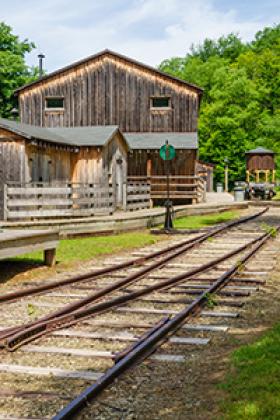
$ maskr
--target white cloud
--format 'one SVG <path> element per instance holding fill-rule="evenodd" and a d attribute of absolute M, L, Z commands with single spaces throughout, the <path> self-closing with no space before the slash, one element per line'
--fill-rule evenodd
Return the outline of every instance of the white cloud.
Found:
<path fill-rule="evenodd" d="M 241 20 L 233 7 L 225 12 L 214 7 L 213 0 L 143 0 L 104 0 L 100 2 L 89 0 L 49 0 L 43 3 L 35 0 L 28 0 L 24 2 L 17 0 L 12 0 L 8 3 L 4 0 L 0 0 L 2 19 L 7 23 L 23 38 L 28 38 L 36 43 L 39 50 L 44 52 L 47 56 L 46 65 L 50 71 L 97 52 L 102 49 L 109 48 L 152 65 L 159 64 L 163 59 L 177 55 L 185 55 L 191 44 L 201 42 L 206 38 L 216 38 L 230 32 L 238 32 L 245 41 L 252 38 L 255 32 L 259 30 L 265 25 L 271 25 L 277 20 L 275 16 L 270 20 L 253 19 Z M 29 64 L 37 64 L 36 51 L 27 58 Z"/>

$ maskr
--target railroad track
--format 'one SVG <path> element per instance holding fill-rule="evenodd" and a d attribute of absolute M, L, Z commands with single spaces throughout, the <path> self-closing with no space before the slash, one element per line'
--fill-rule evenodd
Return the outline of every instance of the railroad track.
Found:
<path fill-rule="evenodd" d="M 13 404 L 0 404 L 0 416 L 19 416 L 23 418 L 51 418 L 57 413 L 55 419 L 70 418 L 82 408 L 88 400 L 96 398 L 113 380 L 135 363 L 148 357 L 155 363 L 180 363 L 184 359 L 179 350 L 184 346 L 199 348 L 210 342 L 211 335 L 226 331 L 232 319 L 238 317 L 247 298 L 265 283 L 266 270 L 253 268 L 256 264 L 256 254 L 271 267 L 279 246 L 277 240 L 271 241 L 279 228 L 271 229 L 262 225 L 268 214 L 263 212 L 213 229 L 209 232 L 196 234 L 186 240 L 181 236 L 168 247 L 161 244 L 138 251 L 130 258 L 112 263 L 86 274 L 66 279 L 59 283 L 50 282 L 42 287 L 24 287 L 19 291 L 13 291 L 1 296 L 0 301 L 1 326 L 0 337 L 1 354 L 0 377 L 5 389 L 0 393 Z M 82 390 L 86 389 L 73 401 L 69 401 Z"/>

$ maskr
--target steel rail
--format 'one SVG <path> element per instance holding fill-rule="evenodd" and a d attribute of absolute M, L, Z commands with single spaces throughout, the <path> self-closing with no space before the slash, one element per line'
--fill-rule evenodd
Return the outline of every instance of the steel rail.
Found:
<path fill-rule="evenodd" d="M 124 286 L 132 283 L 140 279 L 148 273 L 162 266 L 172 259 L 180 255 L 208 238 L 209 234 L 208 233 L 206 238 L 204 234 L 201 237 L 195 238 L 190 242 L 188 241 L 186 245 L 182 246 L 175 252 L 157 261 L 146 267 L 145 267 L 121 280 L 115 282 L 88 296 L 73 303 L 64 306 L 63 308 L 51 313 L 48 315 L 33 322 L 19 326 L 9 328 L 1 331 L 0 334 L 0 341 L 7 337 L 32 326 L 34 326 L 46 321 L 68 314 L 88 304 L 101 298 L 113 291 L 115 291 Z M 157 251 L 156 254 L 157 254 L 162 251 Z M 0 346 L 1 348 L 1 341 Z"/>
<path fill-rule="evenodd" d="M 110 299 L 92 306 L 80 309 L 46 320 L 39 320 L 35 323 L 32 323 L 28 326 L 20 327 L 19 330 L 11 334 L 7 333 L 5 337 L 1 337 L 0 346 L 5 348 L 10 351 L 14 351 L 21 346 L 35 339 L 52 332 L 55 330 L 73 325 L 79 322 L 83 319 L 103 312 L 123 304 L 129 301 L 135 300 L 139 297 L 181 282 L 192 276 L 205 271 L 241 252 L 253 245 L 267 235 L 266 233 L 254 239 L 243 245 L 207 263 L 165 280 L 131 293 Z M 84 301 L 88 303 L 89 299 L 85 297 Z"/>
<path fill-rule="evenodd" d="M 113 291 L 115 291 L 122 287 L 138 280 L 148 273 L 162 266 L 167 262 L 206 240 L 211 237 L 225 230 L 243 223 L 245 223 L 265 213 L 269 209 L 265 207 L 265 209 L 252 215 L 243 217 L 225 224 L 216 228 L 211 232 L 186 241 L 182 244 L 172 246 L 159 251 L 154 252 L 147 257 L 146 260 L 164 254 L 174 249 L 180 248 L 172 254 L 157 261 L 147 267 L 145 267 L 121 280 L 98 291 L 85 298 L 71 304 L 67 305 L 63 308 L 33 322 L 5 329 L 0 332 L 0 348 L 3 340 L 23 330 L 42 323 L 43 322 L 68 314 L 108 294 Z M 69 284 L 69 278 L 64 281 L 60 282 L 59 287 L 62 285 Z M 14 299 L 14 292 L 9 295 L 6 295 L 6 299 L 9 297 Z M 144 262 L 145 258 L 141 258 L 132 261 Z M 102 270 L 103 274 L 106 269 Z M 23 290 L 20 297 L 22 297 Z"/>
<path fill-rule="evenodd" d="M 141 361 L 159 346 L 162 342 L 167 340 L 170 335 L 177 331 L 185 320 L 199 313 L 203 306 L 207 301 L 209 294 L 216 292 L 226 285 L 230 279 L 239 269 L 241 264 L 246 263 L 263 245 L 272 236 L 271 232 L 264 235 L 262 239 L 244 256 L 228 270 L 224 273 L 205 291 L 191 304 L 168 321 L 151 333 L 147 337 L 144 341 L 140 341 L 138 345 L 133 348 L 100 378 L 92 385 L 90 386 L 72 401 L 56 415 L 53 418 L 53 420 L 63 420 L 70 419 L 89 403 L 88 402 L 94 399 L 118 377 L 137 362 Z M 278 226 L 277 232 L 280 230 Z"/>
<path fill-rule="evenodd" d="M 243 217 L 229 222 L 195 238 L 189 239 L 180 244 L 176 244 L 152 253 L 147 256 L 134 259 L 118 264 L 97 270 L 90 271 L 84 274 L 76 276 L 56 282 L 52 282 L 43 285 L 20 290 L 6 294 L 0 296 L 0 304 L 3 303 L 12 302 L 23 297 L 35 295 L 71 284 L 84 281 L 89 281 L 113 272 L 135 265 L 139 265 L 154 258 L 165 255 L 167 253 L 180 248 L 197 241 L 199 239 L 202 241 L 207 239 L 208 237 L 216 235 L 222 231 L 243 223 L 245 223 L 264 214 L 268 210 L 268 206 L 266 208 L 252 215 Z"/>

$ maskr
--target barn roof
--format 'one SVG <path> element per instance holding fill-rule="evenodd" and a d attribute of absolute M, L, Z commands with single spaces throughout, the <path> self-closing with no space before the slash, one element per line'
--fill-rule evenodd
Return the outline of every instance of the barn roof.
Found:
<path fill-rule="evenodd" d="M 147 133 L 123 133 L 131 149 L 158 149 L 165 144 L 166 140 L 173 146 L 178 149 L 198 149 L 198 136 L 196 132 L 188 132 L 182 133 L 166 132 L 158 133 L 151 132 Z"/>
<path fill-rule="evenodd" d="M 65 144 L 75 146 L 103 146 L 118 132 L 120 132 L 118 126 L 100 126 L 78 127 L 66 127 L 52 128 L 38 127 L 33 125 L 25 124 L 6 119 L 0 118 L 0 127 L 28 139 L 36 139 L 61 144 Z"/>
<path fill-rule="evenodd" d="M 244 152 L 247 154 L 275 154 L 272 150 L 266 149 L 262 147 L 257 147 L 257 148 L 249 150 L 250 151 Z"/>
<path fill-rule="evenodd" d="M 115 52 L 108 49 L 105 50 L 75 62 L 67 66 L 61 68 L 55 71 L 50 73 L 35 81 L 27 84 L 15 90 L 15 95 L 26 89 L 37 85 L 56 76 L 60 74 L 81 66 L 89 62 L 100 59 L 102 57 L 106 56 L 110 56 L 131 64 L 140 68 L 145 69 L 149 71 L 154 74 L 156 74 L 168 79 L 176 82 L 181 85 L 191 88 L 196 91 L 202 95 L 203 89 L 193 84 L 161 71 L 151 66 L 142 63 L 138 61 L 121 54 Z"/>

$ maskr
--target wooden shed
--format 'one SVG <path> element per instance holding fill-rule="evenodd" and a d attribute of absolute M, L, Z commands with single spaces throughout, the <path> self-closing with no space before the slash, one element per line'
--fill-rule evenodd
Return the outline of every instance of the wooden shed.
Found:
<path fill-rule="evenodd" d="M 196 132 L 186 133 L 162 132 L 164 133 L 124 133 L 130 148 L 128 156 L 128 179 L 140 179 L 145 177 L 149 179 L 151 183 L 151 197 L 153 201 L 160 202 L 166 199 L 166 177 L 167 169 L 166 164 L 170 165 L 168 170 L 170 174 L 170 196 L 175 204 L 192 202 L 198 200 L 200 184 L 200 180 L 195 174 L 195 168 L 198 151 L 198 137 Z M 176 155 L 174 159 L 168 163 L 160 158 L 159 149 L 165 144 L 166 140 L 176 149 Z"/>
<path fill-rule="evenodd" d="M 32 183 L 56 184 L 71 183 L 83 185 L 103 185 L 112 184 L 116 198 L 116 203 L 122 203 L 123 185 L 127 176 L 127 155 L 129 147 L 124 137 L 117 126 L 107 126 L 60 128 L 47 128 L 37 127 L 0 118 L 0 200 L 3 200 L 3 193 L 4 185 L 8 183 L 21 186 Z M 3 202 L 0 201 L 0 207 L 3 216 Z"/>
<path fill-rule="evenodd" d="M 212 192 L 213 190 L 213 185 L 214 171 L 215 165 L 210 163 L 199 160 L 197 160 L 196 163 L 196 174 L 202 178 L 205 181 L 206 185 L 206 192 Z"/>
<path fill-rule="evenodd" d="M 246 152 L 246 178 L 247 182 L 251 182 L 250 181 L 253 176 L 255 182 L 265 181 L 266 182 L 272 181 L 274 184 L 275 180 L 275 160 L 274 158 L 275 154 L 272 150 L 266 149 L 262 147 L 258 147 L 255 149 L 253 149 Z"/>

